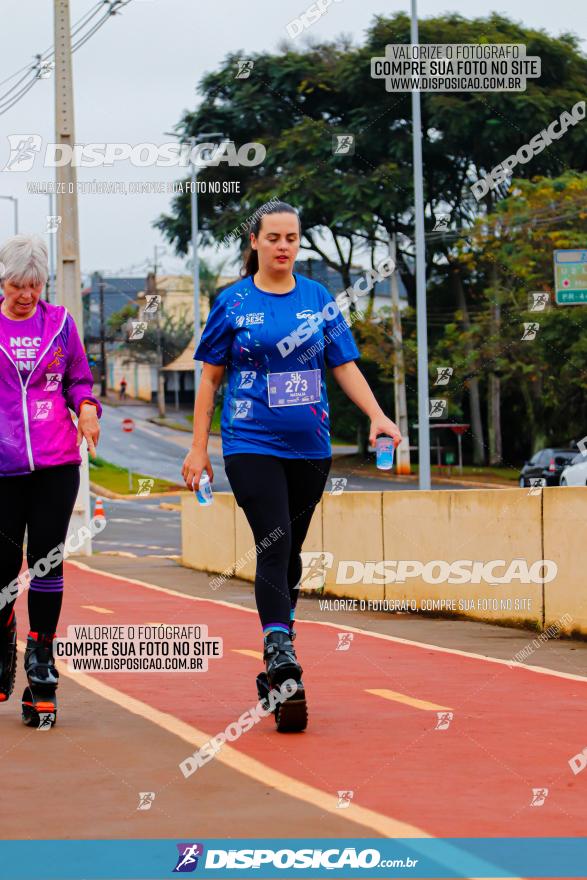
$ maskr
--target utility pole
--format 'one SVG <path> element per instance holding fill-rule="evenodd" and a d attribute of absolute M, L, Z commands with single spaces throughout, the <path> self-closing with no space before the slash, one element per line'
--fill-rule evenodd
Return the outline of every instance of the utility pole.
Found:
<path fill-rule="evenodd" d="M 105 336 L 105 309 L 104 294 L 105 284 L 102 276 L 100 276 L 99 289 L 100 326 L 100 379 L 101 395 L 104 400 L 107 396 L 107 383 L 106 378 L 107 374 L 106 361 Z"/>
<path fill-rule="evenodd" d="M 56 201 L 56 212 L 61 218 L 57 234 L 58 257 L 57 264 L 57 283 L 58 301 L 66 306 L 73 317 L 83 341 L 83 326 L 81 300 L 81 277 L 79 261 L 79 237 L 76 169 L 71 161 L 56 167 L 57 194 Z M 56 143 L 68 148 L 74 148 L 75 140 L 69 0 L 54 0 L 55 18 L 55 91 Z"/>
<path fill-rule="evenodd" d="M 79 242 L 76 168 L 70 161 L 56 168 L 57 195 L 56 202 L 56 212 L 61 218 L 57 236 L 57 267 L 55 293 L 55 301 L 66 306 L 75 321 L 80 337 L 83 343 L 83 318 L 81 298 L 81 278 L 79 258 Z M 75 141 L 69 0 L 54 0 L 55 88 L 55 143 L 72 148 Z M 70 533 L 74 533 L 82 526 L 88 527 L 90 518 L 89 473 L 87 448 L 83 445 L 81 451 L 80 487 L 70 524 Z M 91 555 L 91 538 L 87 538 L 78 552 L 85 555 Z"/>
<path fill-rule="evenodd" d="M 399 294 L 398 273 L 396 257 L 396 237 L 394 233 L 390 238 L 390 256 L 395 267 L 391 277 L 391 291 L 394 357 L 394 388 L 395 418 L 402 435 L 402 441 L 396 451 L 396 470 L 398 474 L 406 475 L 411 473 L 409 442 L 409 430 L 405 381 L 405 368 L 403 350 L 403 342 Z"/>
<path fill-rule="evenodd" d="M 418 89 L 412 89 L 413 141 L 413 165 L 415 208 L 415 242 L 417 305 L 417 365 L 418 387 L 418 425 L 419 488 L 427 490 L 431 488 L 428 368 L 425 245 L 421 118 L 420 93 Z M 411 45 L 419 44 L 416 0 L 411 0 Z"/>
<path fill-rule="evenodd" d="M 161 335 L 160 304 L 158 304 L 156 312 L 157 356 L 158 389 L 157 394 L 158 411 L 160 417 L 165 417 L 166 413 L 165 392 L 165 378 L 163 372 L 163 355 Z M 158 247 L 155 244 L 154 249 L 153 288 L 153 293 L 157 294 Z"/>

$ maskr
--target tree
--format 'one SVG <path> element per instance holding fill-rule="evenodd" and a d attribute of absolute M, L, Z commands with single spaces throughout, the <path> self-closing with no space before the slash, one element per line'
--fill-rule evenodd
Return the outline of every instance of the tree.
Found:
<path fill-rule="evenodd" d="M 256 139 L 268 149 L 264 163 L 256 167 L 218 165 L 201 171 L 200 178 L 212 181 L 238 180 L 242 192 L 219 199 L 211 192 L 199 196 L 202 244 L 220 243 L 272 197 L 289 201 L 301 211 L 304 231 L 302 247 L 321 256 L 341 277 L 341 287 L 348 287 L 352 262 L 374 258 L 395 231 L 398 236 L 398 261 L 407 287 L 410 305 L 415 305 L 411 121 L 410 93 L 386 94 L 383 83 L 370 77 L 370 58 L 383 55 L 387 43 L 410 43 L 410 17 L 400 14 L 375 17 L 362 46 L 354 47 L 342 38 L 295 52 L 288 44 L 275 53 L 261 53 L 247 57 L 254 65 L 248 80 L 234 77 L 243 53 L 228 55 L 220 69 L 205 76 L 199 85 L 202 101 L 197 109 L 184 114 L 176 130 L 186 138 L 203 130 L 219 130 L 239 145 Z M 475 336 L 479 291 L 469 280 L 456 243 L 506 194 L 506 185 L 491 191 L 481 204 L 472 195 L 470 185 L 582 98 L 587 67 L 576 37 L 566 33 L 556 39 L 542 31 L 526 28 L 498 14 L 470 20 L 449 13 L 420 21 L 421 43 L 525 43 L 528 55 L 540 55 L 543 73 L 539 80 L 530 80 L 525 93 L 422 93 L 422 119 L 429 290 L 441 298 L 438 304 L 429 296 L 430 312 L 459 322 L 464 353 L 460 365 L 472 423 L 475 462 L 483 462 L 485 455 L 478 354 L 471 341 Z M 522 176 L 557 173 L 561 165 L 585 171 L 585 145 L 578 126 L 515 172 Z M 174 199 L 171 214 L 161 216 L 154 224 L 182 254 L 187 252 L 190 236 L 189 192 Z M 333 153 L 333 140 L 348 132 L 354 136 L 354 153 Z M 448 210 L 451 219 L 447 232 L 434 233 L 435 212 Z"/>
<path fill-rule="evenodd" d="M 587 396 L 585 392 L 585 357 L 587 353 L 587 314 L 584 306 L 558 306 L 553 303 L 553 249 L 584 248 L 587 235 L 587 175 L 569 171 L 554 179 L 514 180 L 512 194 L 498 204 L 494 211 L 477 224 L 469 239 L 458 244 L 459 259 L 467 269 L 472 284 L 483 293 L 484 307 L 479 323 L 480 331 L 474 341 L 482 361 L 500 381 L 490 405 L 490 412 L 497 423 L 491 428 L 496 439 L 499 432 L 501 405 L 500 387 L 507 382 L 509 402 L 517 395 L 519 403 L 508 408 L 522 410 L 532 445 L 527 451 L 533 451 L 549 443 L 566 444 L 574 436 L 583 437 L 587 421 Z M 548 292 L 552 304 L 546 311 L 531 311 L 530 293 Z M 535 335 L 525 333 L 524 324 L 538 324 Z"/>
<path fill-rule="evenodd" d="M 204 259 L 200 258 L 199 263 L 199 273 L 200 287 L 203 294 L 207 297 L 210 308 L 214 301 L 217 291 L 219 279 L 225 267 L 226 259 L 214 264 L 210 263 Z"/>
<path fill-rule="evenodd" d="M 138 311 L 138 305 L 135 303 L 128 303 L 116 312 L 113 313 L 107 320 L 107 326 L 111 336 L 122 338 L 126 338 L 127 328 L 131 319 L 136 318 Z"/>
<path fill-rule="evenodd" d="M 113 330 L 123 331 L 125 340 L 124 347 L 128 353 L 130 358 L 139 362 L 157 365 L 158 331 L 156 321 L 149 320 L 141 338 L 130 338 L 132 333 L 132 321 L 136 316 L 136 306 L 127 305 L 112 315 L 108 321 Z M 194 336 L 194 327 L 193 322 L 187 318 L 184 312 L 176 316 L 167 313 L 162 307 L 160 329 L 163 366 L 169 364 L 183 352 Z"/>

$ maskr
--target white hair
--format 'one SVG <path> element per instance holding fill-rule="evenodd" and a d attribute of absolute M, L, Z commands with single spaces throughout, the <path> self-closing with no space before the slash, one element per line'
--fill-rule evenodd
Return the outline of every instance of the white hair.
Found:
<path fill-rule="evenodd" d="M 15 235 L 7 240 L 0 248 L 0 282 L 9 281 L 17 285 L 22 286 L 29 284 L 36 286 L 45 284 L 48 277 L 48 249 L 43 239 L 37 235 Z"/>

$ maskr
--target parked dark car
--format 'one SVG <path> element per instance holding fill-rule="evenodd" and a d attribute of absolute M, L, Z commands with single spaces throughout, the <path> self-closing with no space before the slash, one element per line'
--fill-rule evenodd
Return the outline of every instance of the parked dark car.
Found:
<path fill-rule="evenodd" d="M 521 471 L 519 481 L 520 487 L 532 486 L 531 480 L 538 479 L 542 482 L 533 485 L 551 486 L 559 486 L 560 478 L 563 471 L 577 454 L 577 450 L 548 448 L 536 452 L 529 461 L 525 463 Z"/>

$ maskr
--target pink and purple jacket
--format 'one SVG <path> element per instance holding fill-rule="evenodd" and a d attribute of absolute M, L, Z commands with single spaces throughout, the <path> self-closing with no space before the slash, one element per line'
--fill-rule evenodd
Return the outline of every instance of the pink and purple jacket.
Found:
<path fill-rule="evenodd" d="M 77 430 L 69 410 L 73 410 L 78 417 L 82 401 L 88 400 L 96 404 L 99 418 L 103 409 L 92 393 L 93 380 L 86 356 L 74 320 L 64 306 L 54 305 L 39 299 L 37 307 L 43 311 L 44 323 L 42 339 L 35 365 L 27 377 L 23 379 L 10 351 L 0 343 L 0 477 L 26 474 L 32 471 L 69 463 L 80 464 L 81 458 L 77 442 Z"/>

